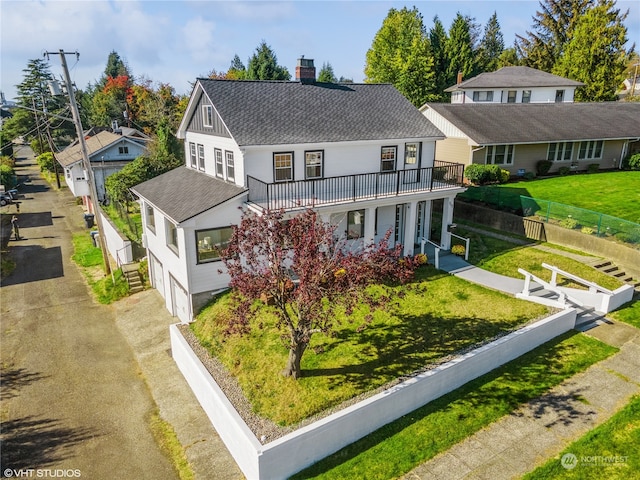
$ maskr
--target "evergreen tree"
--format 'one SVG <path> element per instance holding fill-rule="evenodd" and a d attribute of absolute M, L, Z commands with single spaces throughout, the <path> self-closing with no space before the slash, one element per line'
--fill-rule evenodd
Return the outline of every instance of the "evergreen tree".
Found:
<path fill-rule="evenodd" d="M 627 40 L 627 30 L 623 23 L 629 12 L 621 14 L 619 9 L 615 9 L 615 0 L 600 0 L 598 5 L 588 10 L 579 20 L 575 26 L 570 40 L 567 44 L 561 57 L 555 66 L 553 72 L 558 75 L 583 82 L 586 86 L 577 88 L 575 95 L 575 101 L 612 101 L 616 99 L 616 92 L 619 86 L 624 81 L 626 67 L 630 52 L 626 52 L 624 46 Z"/>
<path fill-rule="evenodd" d="M 116 51 L 111 51 L 108 56 L 107 63 L 104 73 L 99 83 L 101 87 L 104 87 L 109 77 L 114 78 L 125 76 L 129 79 L 131 85 L 133 82 L 133 77 L 126 63 L 121 58 Z"/>
<path fill-rule="evenodd" d="M 465 79 L 475 75 L 476 71 L 476 64 L 470 25 L 469 19 L 458 13 L 450 28 L 447 41 L 445 45 L 445 52 L 448 63 L 446 72 L 447 84 L 451 86 L 456 83 L 458 73 L 461 73 Z"/>
<path fill-rule="evenodd" d="M 499 59 L 504 49 L 504 42 L 496 12 L 493 13 L 484 29 L 484 35 L 480 43 L 478 50 L 478 67 L 480 72 L 491 72 L 499 69 Z"/>
<path fill-rule="evenodd" d="M 451 85 L 448 83 L 447 70 L 448 63 L 445 50 L 448 37 L 445 28 L 437 15 L 433 19 L 434 24 L 429 33 L 430 42 L 433 58 L 435 78 L 435 93 L 437 96 L 437 101 L 447 101 L 450 97 L 443 91 Z"/>
<path fill-rule="evenodd" d="M 330 63 L 323 63 L 322 67 L 318 75 L 317 81 L 321 82 L 332 83 L 337 83 L 337 79 L 335 75 L 332 67 Z"/>
<path fill-rule="evenodd" d="M 540 0 L 540 9 L 533 18 L 533 31 L 527 31 L 525 36 L 517 35 L 517 44 L 518 56 L 522 59 L 522 63 L 527 66 L 548 72 L 552 71 L 555 64 L 561 57 L 579 19 L 593 4 L 593 0 Z"/>
<path fill-rule="evenodd" d="M 497 69 L 504 67 L 509 66 L 517 66 L 521 64 L 518 57 L 516 47 L 510 47 L 503 50 L 500 55 L 497 62 Z"/>
<path fill-rule="evenodd" d="M 434 63 L 430 45 L 423 23 L 422 16 L 415 7 L 410 10 L 404 7 L 400 10 L 391 9 L 373 40 L 372 45 L 366 55 L 365 75 L 367 83 L 391 83 L 416 106 L 420 106 L 426 101 L 432 100 L 435 95 L 435 76 L 433 68 Z"/>
<path fill-rule="evenodd" d="M 249 60 L 246 78 L 250 80 L 290 80 L 291 76 L 286 68 L 278 65 L 275 52 L 263 40 Z"/>
<path fill-rule="evenodd" d="M 229 70 L 227 71 L 226 78 L 232 80 L 240 80 L 246 78 L 247 73 L 245 65 L 242 62 L 237 54 L 236 54 L 233 59 L 230 66 Z"/>

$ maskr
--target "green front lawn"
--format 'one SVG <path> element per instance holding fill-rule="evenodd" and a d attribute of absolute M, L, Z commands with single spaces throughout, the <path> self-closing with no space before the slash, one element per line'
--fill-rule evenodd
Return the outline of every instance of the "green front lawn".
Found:
<path fill-rule="evenodd" d="M 629 324 L 635 327 L 640 329 L 640 300 L 636 300 L 627 304 L 621 308 L 612 313 L 608 315 L 611 319 L 624 322 Z"/>
<path fill-rule="evenodd" d="M 364 438 L 348 446 L 293 477 L 299 479 L 315 479 L 348 480 L 360 478 L 385 480 L 402 476 L 414 468 L 511 412 L 524 403 L 539 396 L 568 378 L 615 353 L 617 349 L 585 335 L 568 333 L 483 376 L 399 419 L 383 427 Z"/>
<path fill-rule="evenodd" d="M 501 187 L 519 189 L 521 195 L 567 204 L 624 219 L 636 223 L 640 223 L 640 211 L 637 207 L 640 202 L 640 171 L 617 171 L 592 174 L 575 174 L 530 181 L 524 181 L 502 185 Z"/>
<path fill-rule="evenodd" d="M 376 312 L 372 323 L 361 329 L 368 308 L 362 307 L 349 318 L 343 317 L 334 337 L 315 335 L 302 360 L 303 377 L 297 381 L 279 374 L 285 365 L 288 352 L 275 331 L 255 328 L 250 335 L 224 338 L 225 318 L 229 317 L 228 297 L 223 297 L 203 311 L 191 328 L 210 353 L 220 359 L 240 384 L 256 413 L 283 425 L 290 425 L 359 394 L 373 389 L 464 349 L 469 348 L 512 330 L 533 319 L 539 318 L 549 313 L 546 307 L 510 297 L 437 271 L 431 267 L 420 268 L 416 281 L 409 286 L 396 287 L 397 303 L 387 312 Z M 254 323 L 272 327 L 276 319 L 263 305 L 260 318 Z"/>
<path fill-rule="evenodd" d="M 640 409 L 640 396 L 635 396 L 625 407 L 603 424 L 592 430 L 564 450 L 561 454 L 525 476 L 523 480 L 554 479 L 574 479 L 585 480 L 590 479 L 625 480 L 640 477 Z M 574 468 L 568 469 L 562 466 L 561 459 L 566 454 L 575 454 L 576 460 Z"/>

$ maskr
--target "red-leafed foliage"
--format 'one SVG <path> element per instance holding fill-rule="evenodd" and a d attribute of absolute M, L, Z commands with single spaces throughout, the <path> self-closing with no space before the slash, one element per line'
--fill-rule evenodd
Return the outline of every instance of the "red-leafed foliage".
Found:
<path fill-rule="evenodd" d="M 382 296 L 375 300 L 366 293 L 365 286 L 375 283 L 403 283 L 411 279 L 416 265 L 412 258 L 401 259 L 402 246 L 388 247 L 389 232 L 380 242 L 353 250 L 351 242 L 336 236 L 335 226 L 322 222 L 314 210 L 307 210 L 286 221 L 283 211 L 267 211 L 261 215 L 245 212 L 239 225 L 234 228 L 234 234 L 224 256 L 224 262 L 231 277 L 230 285 L 234 296 L 235 314 L 228 329 L 229 333 L 246 333 L 256 312 L 252 305 L 257 299 L 268 298 L 275 307 L 282 339 L 289 350 L 289 357 L 283 375 L 299 378 L 301 374 L 300 361 L 314 333 L 330 333 L 335 326 L 337 309 L 346 309 L 348 314 L 359 302 L 365 302 L 374 307 L 381 306 L 390 298 Z"/>

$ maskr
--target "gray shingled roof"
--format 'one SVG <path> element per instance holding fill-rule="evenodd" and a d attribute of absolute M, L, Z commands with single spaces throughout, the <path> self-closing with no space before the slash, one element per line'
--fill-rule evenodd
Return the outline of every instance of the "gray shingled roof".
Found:
<path fill-rule="evenodd" d="M 476 145 L 515 143 L 535 143 L 551 141 L 561 141 L 632 138 L 640 138 L 640 103 L 630 102 L 602 102 L 598 103 L 481 104 L 443 104 L 430 103 L 424 107 L 432 109 L 465 133 Z"/>
<path fill-rule="evenodd" d="M 110 131 L 100 131 L 100 132 L 85 139 L 85 142 L 89 157 L 112 144 L 120 141 L 127 137 L 109 132 Z M 67 167 L 75 163 L 82 161 L 83 157 L 80 143 L 78 142 L 72 144 L 60 152 L 55 153 L 55 157 L 61 165 Z"/>
<path fill-rule="evenodd" d="M 228 183 L 192 169 L 182 166 L 135 186 L 131 190 L 137 195 L 161 211 L 176 223 L 180 223 L 221 204 L 245 192 L 246 189 Z"/>
<path fill-rule="evenodd" d="M 565 78 L 525 66 L 512 66 L 508 67 L 504 67 L 494 72 L 485 72 L 446 89 L 445 92 L 452 92 L 457 90 L 478 89 L 508 88 L 541 87 L 576 87 L 584 85 L 583 83 Z"/>
<path fill-rule="evenodd" d="M 259 81 L 240 81 L 197 79 L 203 88 L 239 146 L 288 144 L 410 138 L 443 137 L 442 133 L 434 126 L 401 94 L 390 84 L 344 84 Z"/>

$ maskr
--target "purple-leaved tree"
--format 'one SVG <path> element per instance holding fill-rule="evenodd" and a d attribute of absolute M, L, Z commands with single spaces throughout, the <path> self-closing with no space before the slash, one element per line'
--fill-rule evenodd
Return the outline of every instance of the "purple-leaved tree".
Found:
<path fill-rule="evenodd" d="M 235 226 L 231 241 L 223 256 L 224 262 L 231 277 L 230 286 L 235 297 L 235 314 L 228 329 L 228 333 L 247 333 L 257 310 L 251 306 L 258 299 L 268 298 L 274 306 L 278 320 L 277 325 L 284 343 L 289 350 L 288 362 L 282 374 L 298 379 L 301 375 L 301 359 L 314 333 L 330 333 L 336 326 L 336 309 L 345 309 L 348 314 L 359 302 L 366 302 L 373 307 L 381 305 L 389 298 L 384 296 L 375 300 L 366 293 L 365 286 L 375 283 L 403 283 L 411 279 L 416 265 L 412 258 L 401 259 L 402 246 L 388 247 L 389 234 L 377 243 L 352 251 L 344 239 L 336 236 L 335 226 L 322 221 L 314 210 L 307 210 L 285 221 L 284 211 L 267 211 L 260 215 L 245 211 L 239 225 Z"/>

